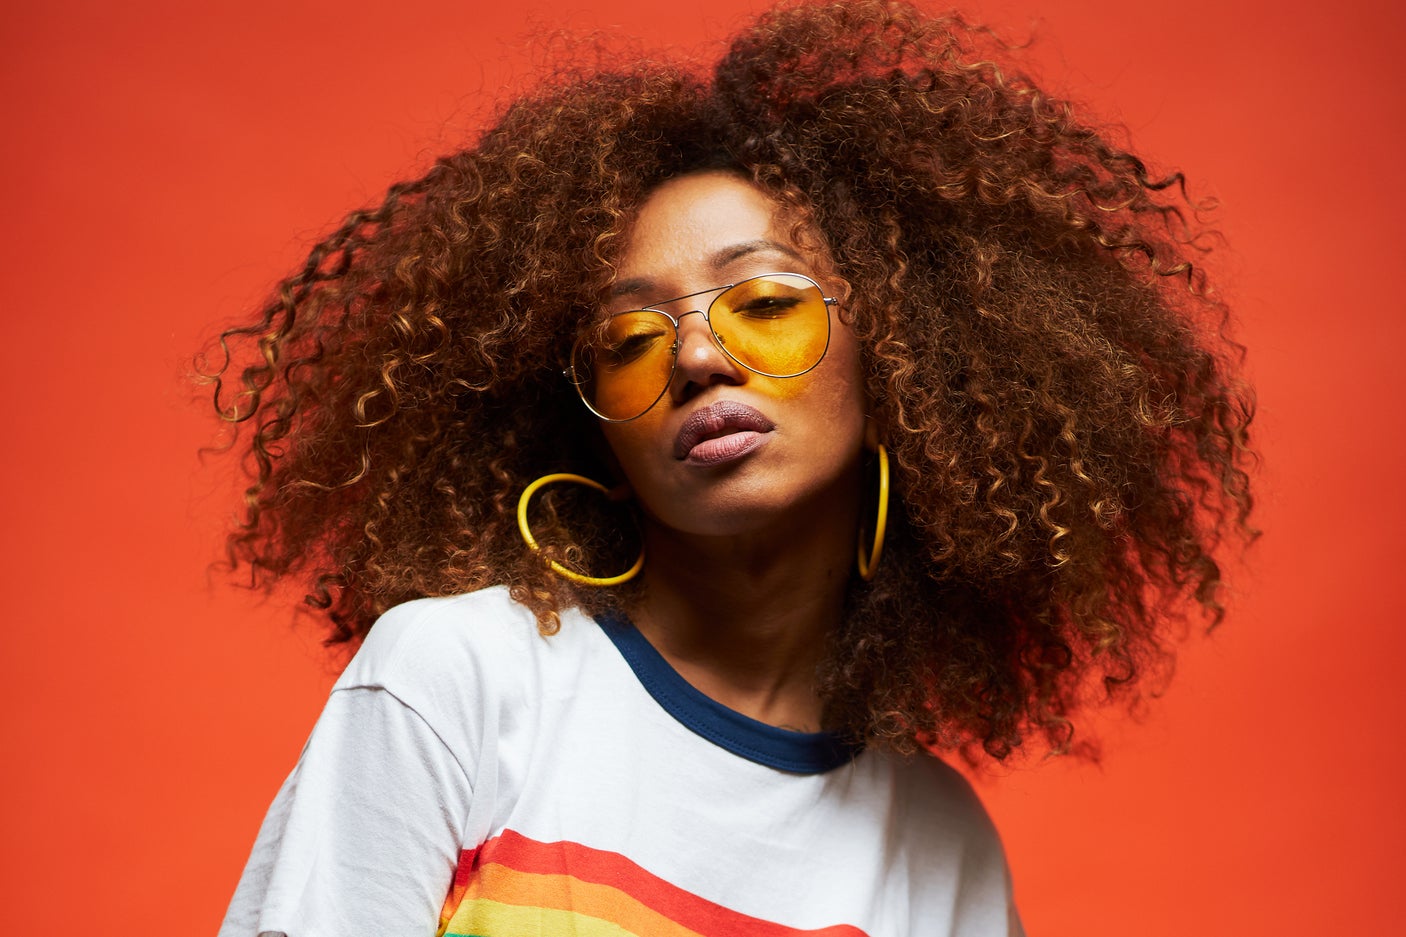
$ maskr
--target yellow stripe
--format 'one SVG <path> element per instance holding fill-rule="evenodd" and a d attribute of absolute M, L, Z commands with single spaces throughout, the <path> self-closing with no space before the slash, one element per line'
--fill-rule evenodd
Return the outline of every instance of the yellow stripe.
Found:
<path fill-rule="evenodd" d="M 558 933 L 588 937 L 599 935 L 637 935 L 641 937 L 704 937 L 611 885 L 586 882 L 568 875 L 527 873 L 491 863 L 481 868 L 449 921 L 447 933 L 501 937 Z M 570 925 L 575 930 L 559 930 Z"/>
<path fill-rule="evenodd" d="M 474 899 L 463 902 L 451 921 L 446 937 L 453 935 L 477 935 L 481 937 L 539 937 L 544 934 L 553 937 L 653 937 L 649 934 L 627 930 L 618 925 L 572 911 L 511 905 L 485 899 Z"/>

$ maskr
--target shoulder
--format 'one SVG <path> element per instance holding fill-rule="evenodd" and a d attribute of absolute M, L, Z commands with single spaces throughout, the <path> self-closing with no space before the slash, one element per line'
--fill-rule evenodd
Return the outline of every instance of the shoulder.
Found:
<path fill-rule="evenodd" d="M 570 656 L 578 644 L 590 640 L 590 621 L 577 610 L 563 610 L 561 631 L 548 639 L 539 634 L 533 613 L 512 600 L 503 586 L 464 595 L 416 600 L 391 609 L 374 624 L 360 649 L 333 688 L 333 692 L 367 689 L 386 691 L 420 714 L 437 729 L 463 724 L 465 720 L 493 722 L 539 697 L 543 683 L 552 679 L 546 669 L 556 660 Z"/>
<path fill-rule="evenodd" d="M 935 756 L 920 755 L 907 758 L 892 756 L 894 785 L 899 811 L 902 845 L 915 877 L 928 889 L 938 888 L 946 893 L 953 934 L 1022 933 L 1014 901 L 1010 872 L 1001 840 L 992 820 L 966 777 Z"/>
<path fill-rule="evenodd" d="M 1003 861 L 1003 850 L 994 824 L 968 779 L 936 756 L 918 755 L 907 757 L 887 755 L 880 756 L 890 761 L 898 803 L 905 805 L 906 827 L 924 841 L 932 842 L 936 838 L 950 842 L 959 842 L 971 857 L 984 855 L 995 861 Z"/>
<path fill-rule="evenodd" d="M 420 599 L 394 607 L 377 620 L 334 689 L 369 686 L 391 689 L 403 681 L 417 682 L 429 674 L 467 667 L 477 670 L 483 662 L 519 658 L 530 652 L 532 641 L 540 640 L 532 614 L 509 597 L 507 588 L 497 587 L 458 596 Z"/>

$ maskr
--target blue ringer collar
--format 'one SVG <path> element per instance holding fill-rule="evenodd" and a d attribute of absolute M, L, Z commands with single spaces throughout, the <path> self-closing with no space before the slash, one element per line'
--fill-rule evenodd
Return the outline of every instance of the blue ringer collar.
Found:
<path fill-rule="evenodd" d="M 619 613 L 606 613 L 595 618 L 651 697 L 677 721 L 698 735 L 726 750 L 758 764 L 797 774 L 820 774 L 849 763 L 861 752 L 863 746 L 850 743 L 829 732 L 805 733 L 778 728 L 743 715 L 710 698 L 688 683 L 659 653 L 625 616 Z"/>

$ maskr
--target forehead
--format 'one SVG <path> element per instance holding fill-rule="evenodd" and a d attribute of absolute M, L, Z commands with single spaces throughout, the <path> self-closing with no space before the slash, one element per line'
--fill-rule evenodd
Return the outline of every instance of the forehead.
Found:
<path fill-rule="evenodd" d="M 725 273 L 752 259 L 763 266 L 779 264 L 788 269 L 807 262 L 806 253 L 791 238 L 792 221 L 779 206 L 748 181 L 726 171 L 706 171 L 680 177 L 662 184 L 645 200 L 627 234 L 626 248 L 617 268 L 617 295 L 632 292 L 636 283 L 667 288 L 705 288 L 713 284 L 699 280 Z"/>

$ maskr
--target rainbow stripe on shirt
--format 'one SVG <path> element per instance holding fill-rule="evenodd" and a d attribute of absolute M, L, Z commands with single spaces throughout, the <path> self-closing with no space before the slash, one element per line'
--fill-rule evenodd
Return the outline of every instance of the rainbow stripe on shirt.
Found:
<path fill-rule="evenodd" d="M 438 933 L 444 937 L 528 937 L 532 935 L 590 937 L 867 937 L 860 929 L 844 924 L 813 930 L 800 930 L 742 914 L 697 896 L 655 876 L 623 856 L 570 842 L 542 843 L 508 830 L 475 849 L 462 851 L 449 897 L 443 906 Z"/>

